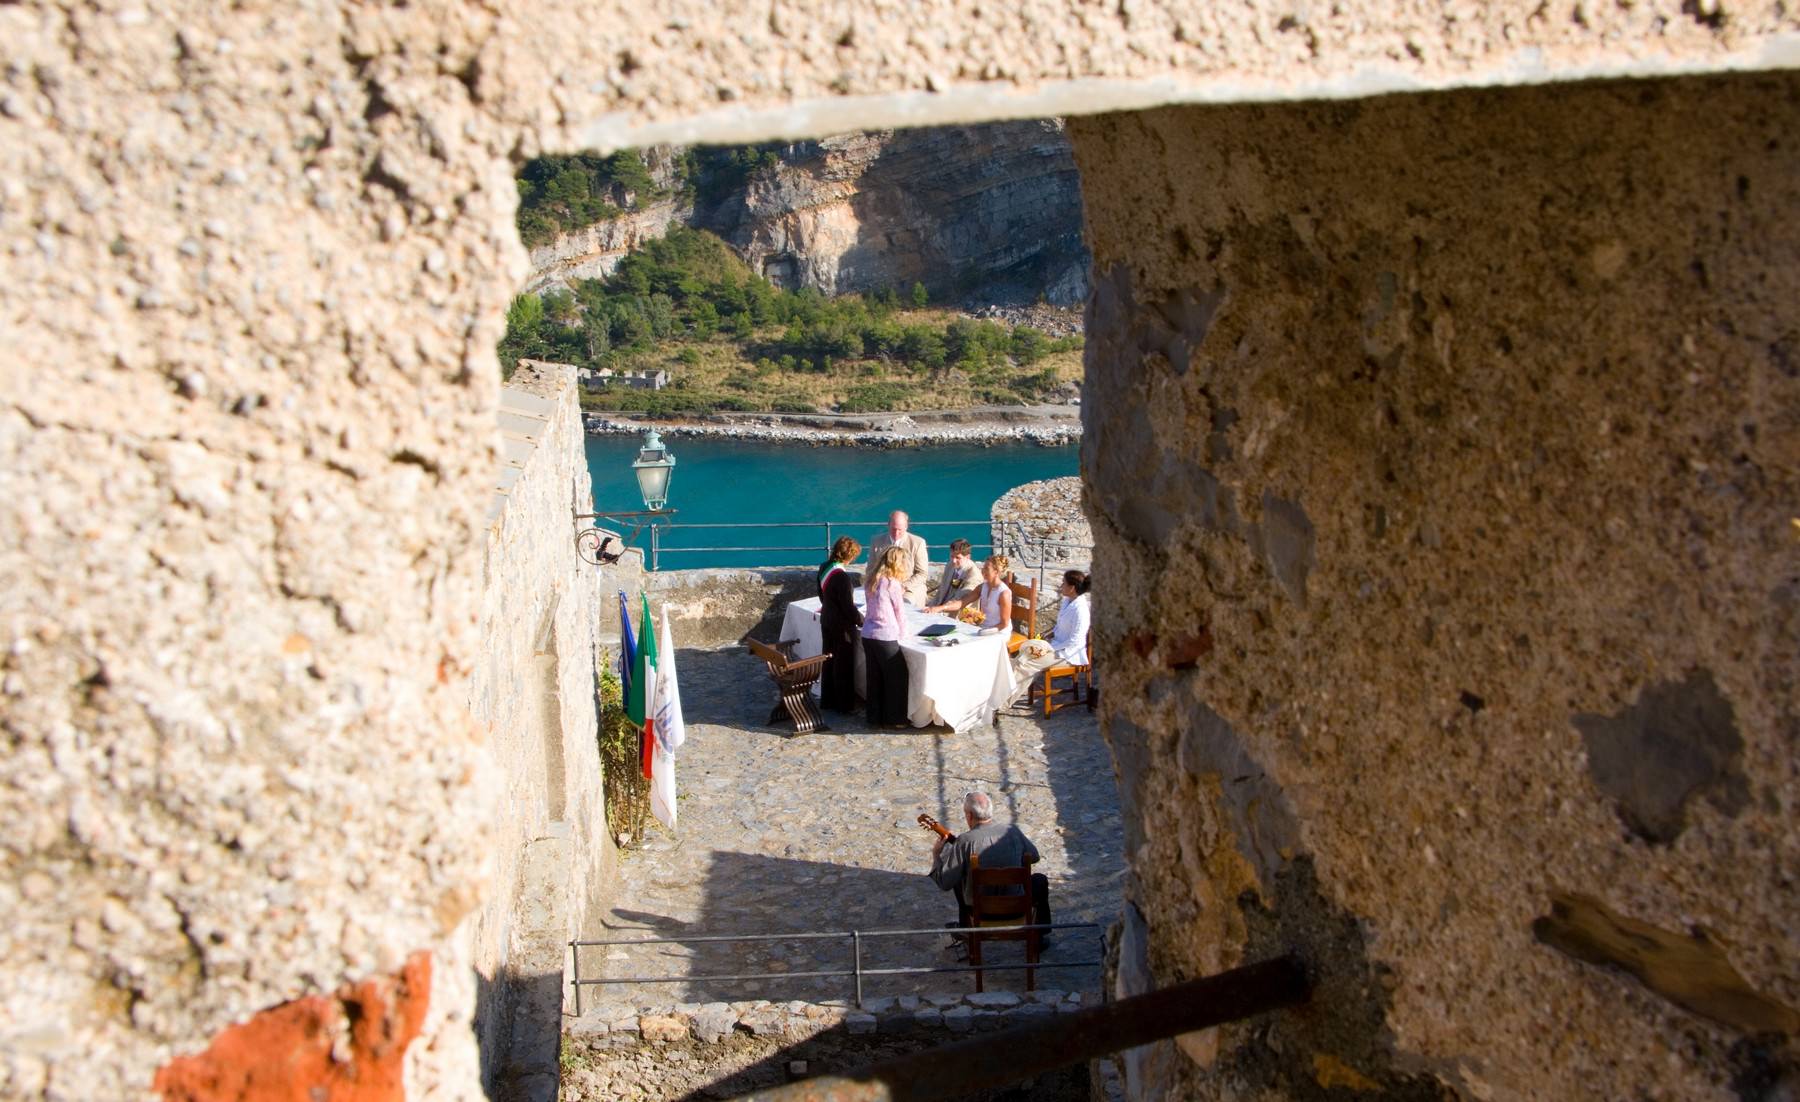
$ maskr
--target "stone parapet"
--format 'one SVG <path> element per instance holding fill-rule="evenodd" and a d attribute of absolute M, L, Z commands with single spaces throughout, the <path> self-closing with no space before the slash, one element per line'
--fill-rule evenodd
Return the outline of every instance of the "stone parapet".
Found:
<path fill-rule="evenodd" d="M 1074 476 L 1027 483 L 1007 491 L 991 507 L 991 522 L 995 549 L 1008 557 L 1020 578 L 1042 578 L 1045 591 L 1041 598 L 1047 609 L 1054 600 L 1060 572 L 1071 568 L 1089 570 L 1092 564 L 1094 537 L 1083 507 L 1082 479 Z"/>
<path fill-rule="evenodd" d="M 765 642 L 776 642 L 787 603 L 817 595 L 816 571 L 806 568 L 717 568 L 658 572 L 646 576 L 647 591 L 658 616 L 665 604 L 676 627 L 678 646 L 710 649 L 735 644 L 750 636 Z"/>
<path fill-rule="evenodd" d="M 496 1054 L 485 1062 L 484 1086 L 491 1094 L 507 1084 L 554 1078 L 565 946 L 604 898 L 615 853 L 605 823 L 597 733 L 596 668 L 602 617 L 606 612 L 600 570 L 576 555 L 574 513 L 593 511 L 573 368 L 529 361 L 520 366 L 499 395 L 503 463 L 490 511 L 481 581 L 480 650 L 469 680 L 471 714 L 481 726 L 505 808 L 488 826 L 493 891 L 465 929 L 479 983 L 474 1026 L 483 1052 Z"/>

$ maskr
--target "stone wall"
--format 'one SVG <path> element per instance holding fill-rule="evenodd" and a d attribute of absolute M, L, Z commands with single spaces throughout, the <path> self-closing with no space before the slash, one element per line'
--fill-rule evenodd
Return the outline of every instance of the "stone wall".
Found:
<path fill-rule="evenodd" d="M 1005 492 L 992 506 L 990 515 L 996 549 L 1022 568 L 1034 572 L 1040 563 L 1052 570 L 1090 567 L 1094 537 L 1083 507 L 1082 479 L 1072 476 L 1023 484 Z"/>
<path fill-rule="evenodd" d="M 1315 1096 L 1346 1086 L 1406 1098 L 1726 1098 L 1778 1079 L 1800 996 L 1792 871 L 1800 862 L 1794 501 L 1800 500 L 1800 144 L 1800 77 L 1772 75 L 1439 94 L 1339 104 L 1168 110 L 1074 122 L 1096 263 L 1082 457 L 1101 561 L 1095 600 L 1105 728 L 1121 778 L 1132 864 L 1118 985 L 1126 993 L 1294 950 L 1318 972 L 1314 1010 L 1141 1049 L 1130 1060 L 1133 1097 Z"/>
<path fill-rule="evenodd" d="M 733 645 L 748 637 L 774 643 L 780 630 L 788 602 L 818 595 L 816 573 L 813 569 L 767 568 L 716 568 L 656 572 L 648 577 L 647 584 L 653 608 L 659 617 L 666 603 L 680 647 L 713 648 Z"/>
<path fill-rule="evenodd" d="M 605 899 L 615 853 L 605 821 L 597 738 L 597 635 L 607 608 L 600 571 L 576 555 L 574 514 L 593 511 L 574 370 L 562 365 L 526 363 L 517 369 L 501 392 L 499 411 L 503 464 L 488 514 L 479 625 L 481 649 L 469 679 L 470 713 L 485 730 L 502 802 L 487 827 L 492 889 L 467 929 L 479 986 L 474 1026 L 482 1054 L 483 1088 L 493 1097 L 509 1095 L 544 1077 L 555 1084 L 565 946 Z"/>
<path fill-rule="evenodd" d="M 0 894 L 0 1096 L 81 1099 L 141 1095 L 180 1054 L 208 1055 L 225 1074 L 307 1054 L 355 1020 L 392 1026 L 348 1065 L 313 1061 L 293 1091 L 366 1067 L 369 1097 L 416 1096 L 468 1100 L 481 1094 L 470 915 L 503 891 L 489 862 L 501 784 L 468 705 L 477 665 L 487 507 L 501 466 L 495 345 L 526 261 L 513 229 L 515 161 L 541 150 L 803 136 L 934 122 L 1037 117 L 1185 100 L 1291 99 L 1419 88 L 1794 64 L 1800 16 L 1783 4 L 1499 2 L 1430 17 L 1366 0 L 1306 14 L 1263 0 L 1216 12 L 1181 4 L 1007 6 L 948 0 L 856 10 L 800 2 L 745 20 L 692 4 L 272 5 L 0 4 L 0 245 L 7 356 L 0 363 L 0 809 L 9 824 Z M 1109 274 L 1125 256 L 1164 274 L 1211 261 L 1199 220 L 1160 222 L 1168 191 L 1093 217 Z M 1703 615 L 1690 641 L 1721 688 L 1758 777 L 1790 762 L 1769 743 L 1776 698 Z M 1278 536 L 1263 546 L 1297 587 L 1312 524 L 1328 552 L 1346 529 L 1295 484 L 1240 506 Z M 1718 210 L 1678 187 L 1648 241 L 1690 231 L 1706 255 L 1779 245 L 1786 225 L 1725 244 Z M 1221 166 L 1263 237 L 1235 238 L 1229 264 L 1253 270 L 1261 243 L 1314 234 L 1304 209 L 1284 223 L 1254 202 L 1257 162 L 1242 157 Z M 1649 110 L 1623 116 L 1660 140 L 1650 166 L 1691 146 L 1739 160 L 1743 92 L 1719 103 L 1721 127 L 1670 132 Z M 1650 278 L 1628 237 L 1529 303 L 1551 315 L 1590 278 Z M 1616 663 L 1598 661 L 1569 705 L 1616 715 L 1634 698 Z M 1762 266 L 1703 265 L 1664 312 L 1684 316 Z M 1616 523 L 1623 547 L 1651 538 L 1629 524 L 1675 507 L 1633 495 L 1579 506 Z M 1656 849 L 1644 892 L 1666 918 L 1692 867 Z M 1693 347 L 1785 348 L 1790 324 L 1766 335 L 1729 316 L 1736 336 L 1696 324 Z M 1755 569 L 1766 547 L 1671 527 L 1734 571 Z M 1752 980 L 1771 984 L 1765 911 L 1753 897 L 1745 909 Z M 1643 447 L 1648 418 L 1609 418 L 1606 463 Z M 1556 252 L 1570 239 L 1537 235 L 1519 210 L 1501 255 Z M 1788 613 L 1787 591 L 1765 586 L 1764 617 L 1742 637 L 1764 647 Z M 1673 614 L 1661 594 L 1620 618 L 1648 617 L 1652 657 Z M 1320 142 L 1357 176 L 1328 115 L 1289 152 Z M 1197 177 L 1145 172 L 1120 181 L 1120 195 L 1155 178 L 1187 198 Z M 1629 1069 L 1671 1034 L 1661 1025 L 1618 1049 Z M 1120 146 L 1148 167 L 1164 156 L 1121 121 Z M 1272 412 L 1233 445 L 1251 457 L 1280 423 Z M 1481 431 L 1442 421 L 1424 441 L 1493 440 Z M 1627 348 L 1675 323 L 1635 311 Z M 1761 172 L 1746 172 L 1748 210 L 1777 200 Z M 1142 900 L 1156 917 L 1192 908 L 1192 893 Z M 1591 125 L 1572 136 L 1608 148 L 1635 135 Z M 1452 547 L 1472 534 L 1437 520 L 1419 536 Z M 1766 464 L 1751 504 L 1774 497 L 1785 468 Z M 1756 788 L 1734 831 L 1771 819 Z M 1541 210 L 1551 215 L 1582 198 L 1544 186 Z M 1374 223 L 1392 232 L 1393 201 L 1370 192 Z M 1575 146 L 1567 170 L 1533 161 L 1539 180 L 1580 174 Z M 1752 880 L 1783 850 L 1741 853 Z M 1106 135 L 1090 135 L 1084 172 L 1105 158 Z M 1506 335 L 1541 340 L 1532 309 Z M 1180 587 L 1157 596 L 1179 610 L 1202 598 Z M 1674 605 L 1694 613 L 1699 590 L 1673 585 Z M 1684 685 L 1677 662 L 1656 659 L 1656 677 Z M 1673 847 L 1712 846 L 1705 822 Z M 1145 407 L 1135 392 L 1110 404 L 1119 417 Z M 1713 108 L 1670 98 L 1671 118 Z M 1591 537 L 1558 553 L 1606 555 Z M 1448 653 L 1455 621 L 1431 621 Z M 1405 992 L 1408 1029 L 1425 998 Z M 1362 271 L 1340 243 L 1332 265 Z M 1265 701 L 1222 704 L 1257 717 Z"/>

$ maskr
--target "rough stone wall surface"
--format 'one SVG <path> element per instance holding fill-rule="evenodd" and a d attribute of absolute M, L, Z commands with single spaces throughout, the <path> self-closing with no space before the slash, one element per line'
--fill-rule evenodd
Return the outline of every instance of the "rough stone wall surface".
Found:
<path fill-rule="evenodd" d="M 482 511 L 497 464 L 495 348 L 506 295 L 523 270 L 508 157 L 518 132 L 476 104 L 462 78 L 498 20 L 468 8 L 449 18 L 348 6 L 33 6 L 0 7 L 0 250 L 6 255 L 0 397 L 0 652 L 5 655 L 0 811 L 9 822 L 0 895 L 0 1097 L 125 1098 L 148 1089 L 158 1068 L 262 1010 L 397 972 L 416 951 L 432 953 L 430 1007 L 406 1056 L 414 1089 L 456 1099 L 478 1095 L 470 971 L 451 934 L 483 897 L 488 791 L 480 732 L 465 708 L 476 650 Z"/>
<path fill-rule="evenodd" d="M 579 930 L 591 886 L 603 885 L 614 852 L 604 822 L 596 701 L 597 638 L 604 608 L 599 571 L 576 555 L 574 514 L 593 511 L 574 370 L 564 365 L 521 364 L 502 390 L 499 410 L 503 463 L 486 536 L 479 629 L 481 650 L 469 680 L 470 712 L 484 727 L 502 791 L 500 812 L 487 826 L 492 891 L 472 921 L 473 964 L 480 978 L 475 1029 L 483 1053 L 484 1089 L 545 1071 L 532 1066 L 533 1041 L 551 1040 L 547 1072 L 554 1075 L 562 960 L 567 940 Z M 536 1003 L 553 1001 L 546 1026 Z"/>
<path fill-rule="evenodd" d="M 1372 95 L 1392 91 L 1800 64 L 1800 12 L 1780 0 L 1727 5 L 1688 0 L 1594 6 L 1581 0 L 1466 2 L 1417 7 L 1361 0 L 1322 6 L 1256 1 L 1226 6 L 1171 2 L 1092 6 L 1041 0 L 996 5 L 974 0 L 937 0 L 889 7 L 836 3 L 779 3 L 762 19 L 718 19 L 714 6 L 695 0 L 649 6 L 614 3 L 595 9 L 560 0 L 506 38 L 498 66 L 482 66 L 483 82 L 504 83 L 527 109 L 538 141 L 580 148 L 813 136 L 863 129 L 1082 114 L 1188 101 L 1223 102 Z M 567 34 L 577 19 L 589 34 Z"/>
<path fill-rule="evenodd" d="M 1579 75 L 1593 67 L 1788 65 L 1799 15 L 1775 1 L 1720 7 L 1667 0 L 1599 10 L 1573 3 L 1475 5 L 1418 15 L 1365 1 L 1299 22 L 1286 4 L 1073 6 L 1041 0 L 1006 7 L 956 0 L 874 8 L 782 3 L 758 19 L 728 18 L 713 4 L 276 5 L 0 4 L 0 241 L 5 350 L 0 366 L 1 810 L 9 823 L 0 893 L 0 1096 L 78 1098 L 141 1096 L 162 1067 L 262 1013 L 398 975 L 417 952 L 431 954 L 429 1006 L 404 1059 L 412 1097 L 476 1098 L 481 1076 L 470 1023 L 478 997 L 468 916 L 498 891 L 488 862 L 499 784 L 467 704 L 478 653 L 485 515 L 501 466 L 495 345 L 526 262 L 513 230 L 515 159 L 538 151 L 681 140 L 815 135 L 936 120 L 1039 116 L 1184 97 L 1351 92 L 1369 67 L 1421 85 Z M 1754 755 L 1768 754 L 1738 666 L 1712 667 Z M 1595 689 L 1579 706 L 1606 717 L 1627 706 Z M 1291 565 L 1305 534 L 1289 531 L 1277 549 Z"/>
<path fill-rule="evenodd" d="M 1800 996 L 1800 932 L 1794 927 L 1800 631 L 1793 503 L 1800 494 L 1800 77 L 1764 75 L 1449 93 L 1335 104 L 1174 109 L 1073 122 L 1095 258 L 1082 460 L 1098 544 L 1095 601 L 1105 729 L 1120 774 L 1132 863 L 1118 986 L 1127 992 L 1298 949 L 1321 979 L 1313 1011 L 1136 1050 L 1128 1060 L 1133 1097 L 1321 1096 L 1330 1088 L 1382 1089 L 1392 1098 L 1733 1098 L 1781 1058 L 1726 1022 L 1769 1022 L 1791 1033 Z M 1643 984 L 1552 950 L 1558 941 L 1645 979 Z M 1746 1015 L 1694 994 L 1732 990 L 1734 966 Z"/>

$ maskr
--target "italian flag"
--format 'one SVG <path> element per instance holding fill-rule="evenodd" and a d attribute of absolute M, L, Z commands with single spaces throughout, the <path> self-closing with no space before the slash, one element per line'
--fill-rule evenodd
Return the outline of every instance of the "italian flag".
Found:
<path fill-rule="evenodd" d="M 643 776 L 647 779 L 652 777 L 652 765 L 655 742 L 653 727 L 656 707 L 657 647 L 654 623 L 646 594 L 642 595 L 641 636 L 637 653 L 637 666 L 632 676 L 627 702 L 627 709 L 630 720 L 641 726 L 640 745 L 640 761 Z"/>

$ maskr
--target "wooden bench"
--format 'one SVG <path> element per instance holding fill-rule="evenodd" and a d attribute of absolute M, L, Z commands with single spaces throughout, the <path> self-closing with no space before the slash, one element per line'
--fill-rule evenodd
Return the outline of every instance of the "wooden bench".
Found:
<path fill-rule="evenodd" d="M 766 722 L 772 724 L 792 721 L 794 735 L 829 731 L 810 691 L 820 678 L 824 666 L 831 656 L 824 653 L 807 659 L 795 659 L 790 655 L 796 640 L 783 641 L 773 647 L 752 639 L 747 641 L 751 653 L 763 660 L 778 691 L 778 699 Z"/>

